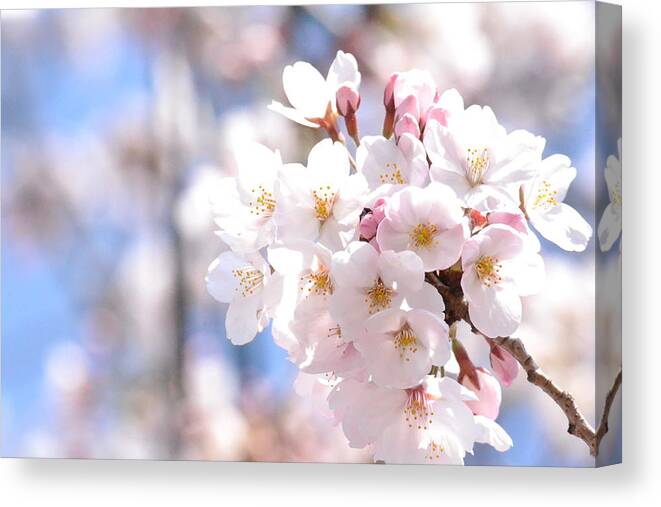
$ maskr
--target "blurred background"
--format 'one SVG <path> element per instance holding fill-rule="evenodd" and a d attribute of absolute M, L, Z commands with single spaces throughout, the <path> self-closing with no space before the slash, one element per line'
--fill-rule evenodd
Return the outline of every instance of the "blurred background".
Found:
<path fill-rule="evenodd" d="M 579 174 L 566 199 L 595 227 L 595 144 L 594 5 L 588 2 L 479 4 L 153 9 L 2 11 L 2 455 L 44 457 L 369 462 L 368 452 L 349 449 L 340 430 L 332 424 L 309 385 L 265 331 L 249 345 L 234 348 L 224 337 L 224 308 L 206 293 L 204 279 L 208 265 L 224 248 L 214 233 L 207 199 L 221 177 L 235 173 L 232 147 L 236 140 L 252 139 L 281 150 L 285 161 L 302 161 L 321 133 L 299 126 L 265 109 L 272 99 L 286 102 L 280 81 L 284 66 L 297 60 L 309 61 L 325 74 L 338 48 L 356 55 L 363 77 L 359 122 L 363 135 L 381 132 L 383 86 L 390 73 L 417 67 L 431 70 L 441 90 L 456 87 L 468 103 L 489 104 L 507 129 L 524 128 L 547 138 L 547 154 L 559 152 L 570 156 Z M 543 293 L 526 300 L 520 336 L 547 373 L 575 396 L 588 418 L 594 422 L 595 241 L 584 254 L 568 254 L 543 241 L 549 281 Z M 504 455 L 479 444 L 469 464 L 586 466 L 592 462 L 584 442 L 567 435 L 564 414 L 521 375 L 506 392 L 499 421 L 514 439 L 515 447 Z M 601 452 L 619 453 L 617 406 Z M 487 363 L 488 351 L 479 341 L 465 338 L 477 362 Z"/>

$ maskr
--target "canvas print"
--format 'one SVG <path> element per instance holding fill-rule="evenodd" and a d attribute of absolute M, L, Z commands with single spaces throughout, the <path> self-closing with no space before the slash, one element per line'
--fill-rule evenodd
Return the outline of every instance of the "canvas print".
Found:
<path fill-rule="evenodd" d="M 621 271 L 622 239 L 621 8 L 589 1 L 533 2 L 2 11 L 2 455 L 16 457 L 598 467 L 621 462 Z"/>

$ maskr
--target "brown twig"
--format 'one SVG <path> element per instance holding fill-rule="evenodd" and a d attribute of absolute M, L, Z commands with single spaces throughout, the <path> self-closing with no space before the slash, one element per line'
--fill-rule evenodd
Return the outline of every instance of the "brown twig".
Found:
<path fill-rule="evenodd" d="M 617 393 L 622 383 L 622 369 L 620 368 L 611 387 L 606 396 L 604 408 L 601 420 L 595 434 L 595 446 L 598 451 L 601 441 L 608 431 L 608 420 L 610 411 Z"/>
<path fill-rule="evenodd" d="M 561 389 L 549 378 L 545 374 L 528 352 L 520 339 L 512 337 L 500 337 L 493 340 L 512 355 L 526 372 L 528 381 L 543 390 L 560 408 L 564 412 L 569 424 L 567 432 L 577 437 L 584 441 L 589 448 L 592 456 L 597 456 L 600 444 L 608 429 L 608 419 L 611 408 L 622 381 L 622 372 L 621 367 L 612 386 L 607 394 L 603 413 L 597 431 L 593 428 L 578 408 L 572 395 L 568 392 Z M 444 298 L 446 305 L 446 320 L 448 307 L 455 308 L 462 306 L 467 307 L 462 295 L 457 302 L 457 292 L 452 290 L 446 285 L 440 282 L 440 278 L 435 275 L 427 277 L 427 281 L 434 285 Z M 453 310 L 453 314 L 463 314 L 463 319 L 470 323 L 467 308 L 462 311 Z M 479 332 L 472 324 L 474 331 Z"/>

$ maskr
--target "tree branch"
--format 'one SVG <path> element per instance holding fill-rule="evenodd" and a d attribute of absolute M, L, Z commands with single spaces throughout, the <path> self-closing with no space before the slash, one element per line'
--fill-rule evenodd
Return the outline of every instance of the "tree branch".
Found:
<path fill-rule="evenodd" d="M 521 340 L 513 337 L 500 337 L 493 340 L 512 355 L 526 372 L 528 381 L 542 390 L 556 403 L 566 416 L 569 424 L 567 432 L 577 437 L 584 441 L 589 448 L 591 455 L 597 457 L 601 441 L 608 431 L 608 419 L 611 408 L 622 381 L 622 369 L 620 368 L 612 386 L 607 394 L 603 413 L 597 431 L 593 428 L 578 408 L 572 395 L 558 387 L 542 370 L 531 355 L 527 351 Z M 459 287 L 451 288 L 440 280 L 440 276 L 430 276 L 428 272 L 427 281 L 433 285 L 444 298 L 446 306 L 446 320 L 454 321 L 463 319 L 470 324 L 474 331 L 479 332 L 472 324 L 468 315 L 467 306 Z M 448 309 L 452 309 L 449 316 Z"/>
<path fill-rule="evenodd" d="M 616 376 L 613 384 L 607 394 L 605 401 L 604 409 L 600 423 L 596 431 L 595 438 L 595 446 L 598 451 L 601 441 L 608 431 L 608 420 L 610 411 L 617 393 L 622 383 L 622 371 L 621 367 Z"/>

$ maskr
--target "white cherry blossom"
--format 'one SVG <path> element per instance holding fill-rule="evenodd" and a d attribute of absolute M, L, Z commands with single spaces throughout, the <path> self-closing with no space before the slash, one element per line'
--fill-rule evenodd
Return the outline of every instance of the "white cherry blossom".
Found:
<path fill-rule="evenodd" d="M 306 62 L 299 61 L 291 65 L 286 66 L 283 72 L 283 87 L 286 95 L 292 107 L 285 106 L 274 100 L 268 108 L 300 124 L 310 127 L 319 128 L 329 113 L 336 113 L 336 92 L 344 85 L 348 85 L 357 90 L 361 81 L 361 77 L 355 57 L 349 53 L 338 51 L 325 79 L 315 67 Z"/>
<path fill-rule="evenodd" d="M 365 359 L 365 365 L 375 383 L 384 387 L 405 388 L 413 387 L 419 384 L 429 372 L 432 365 L 442 366 L 450 359 L 450 345 L 448 337 L 448 327 L 442 317 L 423 309 L 406 310 L 394 308 L 376 314 L 366 321 L 366 333 L 353 343 Z"/>
<path fill-rule="evenodd" d="M 450 188 L 438 183 L 432 183 L 423 189 L 409 186 L 392 195 L 385 209 L 385 218 L 379 225 L 377 233 L 377 241 L 381 250 L 405 251 L 409 250 L 414 252 L 421 258 L 425 272 L 448 268 L 459 260 L 464 242 L 468 233 L 463 210 L 460 202 Z"/>
<path fill-rule="evenodd" d="M 508 133 L 498 122 L 491 108 L 473 105 L 462 111 L 458 111 L 447 119 L 447 127 L 436 121 L 429 121 L 425 128 L 424 143 L 431 161 L 430 175 L 431 180 L 449 185 L 468 206 L 483 211 L 489 211 L 501 206 L 501 202 L 517 202 L 519 187 L 533 176 L 535 167 L 534 162 L 545 144 L 543 139 L 523 130 L 519 130 Z"/>
<path fill-rule="evenodd" d="M 556 154 L 546 158 L 537 165 L 537 172 L 532 182 L 524 187 L 525 200 L 524 207 L 531 223 L 542 236 L 568 251 L 584 251 L 592 235 L 592 229 L 576 210 L 563 202 L 570 184 L 576 178 L 576 169 L 572 167 L 569 158 L 563 155 Z"/>
<path fill-rule="evenodd" d="M 607 160 L 607 166 L 605 170 L 605 177 L 609 194 L 610 202 L 605 209 L 598 226 L 598 233 L 600 249 L 604 252 L 610 250 L 615 242 L 619 237 L 622 231 L 622 167 L 621 163 L 622 151 L 622 139 L 620 138 L 617 143 L 618 147 L 618 158 L 611 154 Z"/>
<path fill-rule="evenodd" d="M 336 250 L 346 245 L 354 236 L 366 195 L 366 184 L 364 178 L 358 174 L 350 175 L 350 164 L 346 148 L 340 143 L 325 139 L 314 146 L 310 152 L 306 167 L 300 164 L 285 164 L 281 170 L 275 196 L 280 205 L 276 209 L 274 220 L 277 227 L 277 240 L 284 242 L 294 239 L 318 240 L 327 247 Z"/>
<path fill-rule="evenodd" d="M 461 284 L 467 302 L 471 320 L 478 330 L 489 337 L 508 336 L 515 332 L 521 322 L 522 314 L 521 296 L 529 295 L 540 286 L 544 276 L 543 262 L 541 256 L 528 248 L 520 233 L 508 226 L 500 224 L 488 225 L 465 243 L 462 258 L 463 274 Z"/>
<path fill-rule="evenodd" d="M 349 441 L 350 446 L 358 448 L 371 444 L 374 450 L 374 459 L 392 463 L 419 463 L 462 464 L 466 452 L 472 452 L 473 445 L 481 432 L 465 402 L 475 398 L 473 394 L 448 377 L 438 378 L 428 376 L 422 384 L 412 389 L 392 389 L 381 387 L 371 382 L 367 383 L 350 380 L 340 381 L 329 397 L 329 404 Z"/>
<path fill-rule="evenodd" d="M 235 345 L 242 345 L 252 341 L 256 334 L 262 331 L 268 323 L 268 318 L 280 298 L 282 290 L 282 277 L 271 275 L 269 266 L 259 253 L 245 254 L 241 255 L 228 250 L 214 260 L 209 267 L 206 282 L 209 293 L 220 302 L 229 304 L 225 321 L 227 338 Z"/>
<path fill-rule="evenodd" d="M 424 273 L 421 259 L 411 251 L 396 253 L 391 251 L 379 252 L 367 242 L 352 242 L 343 250 L 333 255 L 331 274 L 337 286 L 330 300 L 330 311 L 348 337 L 354 338 L 364 332 L 366 319 L 378 312 L 392 308 L 399 308 L 404 301 L 412 308 L 425 308 L 436 314 L 443 311 L 444 305 L 441 297 L 433 287 L 424 281 Z"/>
<path fill-rule="evenodd" d="M 235 155 L 238 171 L 237 177 L 222 178 L 217 193 L 211 198 L 212 210 L 216 223 L 220 229 L 217 235 L 235 251 L 247 253 L 256 251 L 268 245 L 274 240 L 275 232 L 273 217 L 276 207 L 274 188 L 282 163 L 280 154 L 258 143 L 249 143 L 237 149 Z"/>
<path fill-rule="evenodd" d="M 423 186 L 427 183 L 429 176 L 429 168 L 425 148 L 419 140 L 409 134 L 403 134 L 398 145 L 394 137 L 387 139 L 381 136 L 367 136 L 362 138 L 361 143 L 357 150 L 356 156 L 358 169 L 365 177 L 371 191 L 377 190 L 381 185 L 393 185 L 399 187 L 406 185 Z"/>

